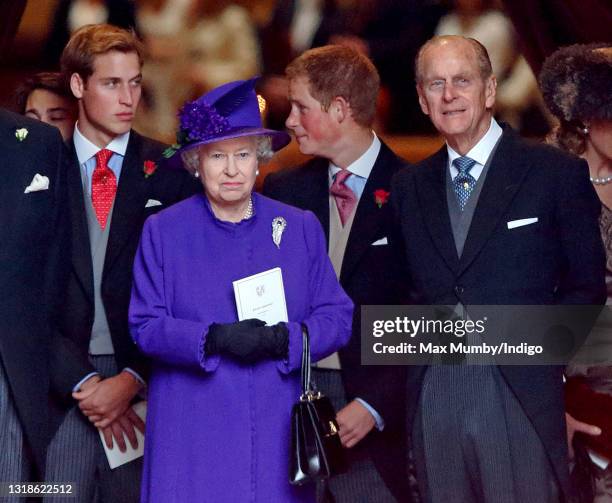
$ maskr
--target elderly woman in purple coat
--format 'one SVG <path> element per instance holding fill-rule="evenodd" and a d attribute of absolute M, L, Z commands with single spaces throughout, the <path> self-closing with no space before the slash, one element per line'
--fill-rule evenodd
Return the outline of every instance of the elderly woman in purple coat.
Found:
<path fill-rule="evenodd" d="M 287 133 L 263 129 L 253 80 L 228 83 L 183 106 L 178 144 L 173 147 L 186 168 L 200 176 L 204 192 L 158 213 L 146 221 L 134 266 L 134 282 L 129 321 L 134 342 L 153 361 L 148 390 L 148 412 L 141 502 L 198 502 L 231 503 L 314 502 L 314 487 L 292 487 L 288 481 L 291 407 L 300 395 L 299 373 L 302 347 L 301 322 L 308 327 L 313 360 L 323 358 L 349 342 L 353 304 L 339 285 L 327 255 L 325 237 L 315 215 L 280 203 L 253 192 L 258 162 L 289 143 Z M 232 282 L 280 267 L 289 321 L 268 325 L 256 319 L 239 320 Z"/>

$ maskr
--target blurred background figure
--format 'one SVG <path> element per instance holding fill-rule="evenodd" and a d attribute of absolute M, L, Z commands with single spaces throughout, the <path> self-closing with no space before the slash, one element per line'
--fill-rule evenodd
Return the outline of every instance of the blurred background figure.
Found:
<path fill-rule="evenodd" d="M 444 9 L 440 1 L 433 0 L 343 0 L 346 17 L 344 31 L 330 38 L 330 43 L 348 45 L 360 50 L 373 61 L 379 72 L 381 79 L 381 96 L 378 107 L 379 123 L 383 122 L 385 131 L 391 133 L 414 133 L 433 132 L 432 126 L 418 108 L 414 74 L 413 62 L 419 47 L 431 37 Z"/>
<path fill-rule="evenodd" d="M 273 127 L 284 128 L 284 122 L 290 111 L 287 83 L 284 74 L 285 67 L 296 57 L 306 50 L 328 44 L 331 35 L 343 30 L 343 13 L 338 4 L 338 0 L 276 0 L 268 21 L 259 30 L 263 72 L 265 76 L 260 85 L 260 90 L 268 105 L 267 121 Z"/>
<path fill-rule="evenodd" d="M 602 204 L 600 228 L 606 251 L 607 261 L 606 275 L 607 305 L 612 305 L 612 95 L 610 91 L 612 80 L 612 44 L 578 44 L 562 48 L 552 54 L 544 63 L 540 77 L 540 84 L 545 103 L 558 122 L 548 139 L 550 143 L 581 157 L 587 161 L 591 180 Z M 600 316 L 583 351 L 569 364 L 566 372 L 568 376 L 566 398 L 568 409 L 575 417 L 567 417 L 568 425 L 579 432 L 595 434 L 590 425 L 575 420 L 587 421 L 603 429 L 603 434 L 589 438 L 583 436 L 576 439 L 578 447 L 586 442 L 600 455 L 606 455 L 607 459 L 596 466 L 586 459 L 587 469 L 595 483 L 595 503 L 612 503 L 612 466 L 610 466 L 612 447 L 603 443 L 610 438 L 610 431 L 605 431 L 612 421 L 612 412 L 610 405 L 612 398 L 612 358 L 610 354 L 612 334 L 612 317 L 608 308 Z M 576 458 L 578 464 L 585 464 L 585 459 Z"/>
<path fill-rule="evenodd" d="M 60 73 L 42 72 L 26 79 L 16 92 L 15 100 L 18 112 L 56 127 L 60 130 L 64 142 L 72 136 L 77 116 L 77 105 L 74 97 L 68 88 Z"/>
<path fill-rule="evenodd" d="M 185 100 L 190 100 L 224 83 L 235 80 L 245 79 L 261 72 L 259 46 L 256 29 L 249 10 L 240 2 L 225 0 L 140 0 L 137 18 L 148 52 L 143 74 L 147 83 L 143 96 L 143 106 L 136 122 L 139 129 L 163 140 L 172 141 L 173 132 L 177 129 L 176 111 Z"/>
<path fill-rule="evenodd" d="M 548 127 L 541 110 L 542 104 L 536 79 L 525 59 L 518 50 L 516 34 L 511 21 L 501 9 L 501 2 L 494 0 L 453 0 L 454 9 L 442 18 L 435 31 L 435 35 L 461 35 L 476 39 L 486 47 L 490 57 L 494 73 L 498 81 L 496 104 L 496 116 L 524 134 L 530 135 L 545 134 Z"/>
<path fill-rule="evenodd" d="M 143 92 L 140 109 L 135 121 L 136 128 L 149 136 L 173 142 L 173 133 L 177 127 L 176 111 L 183 100 L 185 86 L 175 77 L 179 73 L 181 48 L 180 36 L 187 28 L 187 19 L 194 0 L 140 0 L 138 4 L 137 21 L 147 52 L 143 68 Z"/>
<path fill-rule="evenodd" d="M 275 4 L 267 24 L 261 28 L 259 35 L 261 40 L 262 56 L 265 73 L 282 74 L 285 68 L 289 62 L 306 50 L 327 44 L 331 35 L 339 31 L 342 27 L 342 12 L 338 5 L 338 0 L 276 0 Z"/>
<path fill-rule="evenodd" d="M 609 0 L 504 0 L 503 4 L 506 14 L 510 17 L 519 36 L 520 47 L 535 75 L 539 75 L 545 59 L 560 47 L 578 43 L 612 42 L 612 5 Z"/>
<path fill-rule="evenodd" d="M 185 65 L 183 76 L 190 86 L 189 93 L 191 99 L 229 81 L 247 79 L 260 72 L 260 58 L 255 26 L 248 10 L 237 2 L 226 0 L 193 0 L 189 13 L 187 29 L 180 40 L 183 46 Z"/>
<path fill-rule="evenodd" d="M 59 0 L 53 16 L 51 28 L 44 52 L 45 66 L 55 69 L 59 66 L 59 58 L 72 33 L 86 24 L 98 24 L 107 23 L 127 29 L 136 29 L 135 11 L 136 7 L 134 0 Z"/>

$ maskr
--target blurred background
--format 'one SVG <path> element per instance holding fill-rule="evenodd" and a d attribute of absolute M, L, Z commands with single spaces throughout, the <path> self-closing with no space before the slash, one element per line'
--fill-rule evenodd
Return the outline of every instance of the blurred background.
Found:
<path fill-rule="evenodd" d="M 12 46 L 1 55 L 0 80 L 0 105 L 15 110 L 14 90 L 29 76 L 42 70 L 58 70 L 59 56 L 72 31 L 85 24 L 105 22 L 135 29 L 145 43 L 148 53 L 144 69 L 144 92 L 135 129 L 147 135 L 172 144 L 176 125 L 176 112 L 185 100 L 191 99 L 224 82 L 261 75 L 259 91 L 267 100 L 266 120 L 271 127 L 282 127 L 288 111 L 283 71 L 289 61 L 306 49 L 330 43 L 348 44 L 364 52 L 373 60 L 381 75 L 382 85 L 375 128 L 399 154 L 412 161 L 420 159 L 437 149 L 441 143 L 418 106 L 414 83 L 413 60 L 419 45 L 435 34 L 462 34 L 476 38 L 487 47 L 499 82 L 496 113 L 498 119 L 508 122 L 526 136 L 543 137 L 550 129 L 550 119 L 546 116 L 534 74 L 545 57 L 560 46 L 578 42 L 609 41 L 612 36 L 612 2 L 607 0 L 356 0 L 22 0 L 0 1 L 4 34 L 16 31 Z M 297 150 L 293 145 L 274 162 L 285 164 L 299 161 Z"/>

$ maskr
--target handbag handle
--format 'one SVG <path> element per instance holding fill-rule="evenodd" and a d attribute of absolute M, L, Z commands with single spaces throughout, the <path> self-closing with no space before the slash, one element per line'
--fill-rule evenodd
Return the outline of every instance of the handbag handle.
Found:
<path fill-rule="evenodd" d="M 318 394 L 313 387 L 311 379 L 311 359 L 309 343 L 309 334 L 307 326 L 303 323 L 301 323 L 303 345 L 302 358 L 301 378 L 302 386 L 302 393 L 300 397 L 301 401 L 311 400 L 317 397 Z"/>

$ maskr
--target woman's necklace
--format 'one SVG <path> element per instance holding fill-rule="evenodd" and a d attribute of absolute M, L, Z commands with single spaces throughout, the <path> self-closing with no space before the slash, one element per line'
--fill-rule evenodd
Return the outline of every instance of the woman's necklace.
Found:
<path fill-rule="evenodd" d="M 251 196 L 249 199 L 249 202 L 243 217 L 242 220 L 245 220 L 251 218 L 253 215 L 253 204 Z"/>
<path fill-rule="evenodd" d="M 590 177 L 590 181 L 595 185 L 605 185 L 611 182 L 612 182 L 612 175 L 610 175 L 610 176 L 598 178 L 599 177 Z"/>
<path fill-rule="evenodd" d="M 612 173 L 609 171 L 612 167 L 611 159 L 605 157 L 591 148 L 591 155 L 585 155 L 581 156 L 587 161 L 591 172 L 600 173 L 609 176 L 594 177 L 596 176 L 590 176 L 591 183 L 595 185 L 606 185 L 612 182 Z"/>

